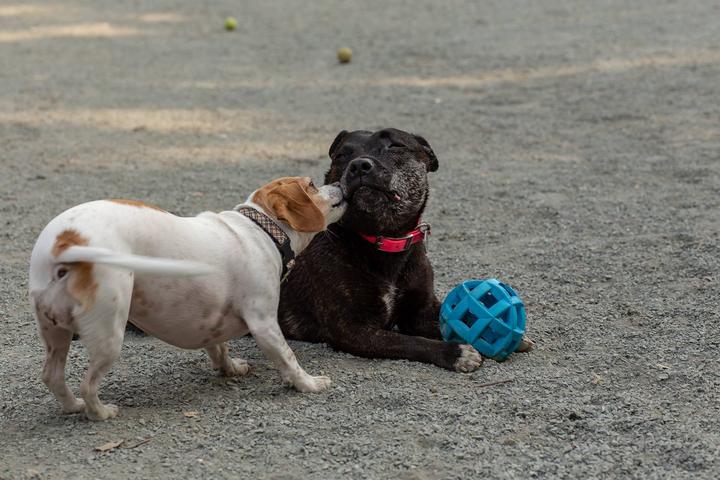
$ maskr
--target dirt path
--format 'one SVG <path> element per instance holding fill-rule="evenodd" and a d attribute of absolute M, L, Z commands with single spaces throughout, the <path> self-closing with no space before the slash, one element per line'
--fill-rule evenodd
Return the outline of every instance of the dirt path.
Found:
<path fill-rule="evenodd" d="M 173 1 L 17 1 L 0 5 L 0 321 L 0 479 L 9 478 L 415 478 L 717 478 L 720 474 L 720 334 L 718 330 L 720 246 L 720 8 L 714 1 L 658 2 L 503 1 L 289 2 Z M 137 197 L 183 215 L 232 207 L 259 184 L 281 174 L 310 174 L 319 180 L 327 165 L 326 150 L 338 130 L 394 126 L 425 135 L 441 160 L 427 217 L 436 232 L 429 246 L 441 295 L 466 277 L 500 277 L 516 287 L 528 304 L 530 331 L 539 348 L 465 376 L 410 362 L 364 360 L 337 353 L 322 345 L 292 344 L 309 372 L 328 374 L 335 384 L 327 394 L 310 396 L 286 390 L 250 338 L 234 342 L 230 348 L 253 362 L 253 376 L 238 382 L 216 379 L 203 352 L 177 350 L 152 339 L 128 336 L 121 358 L 103 384 L 104 399 L 121 405 L 121 417 L 103 424 L 90 423 L 78 416 L 64 416 L 39 379 L 43 353 L 26 301 L 27 263 L 35 236 L 51 217 L 80 201 L 108 197 Z M 67 374 L 76 389 L 85 365 L 85 350 L 74 344 Z M 353 63 L 341 67 L 334 58 L 337 47 L 353 47 Z M 226 15 L 238 18 L 238 30 L 229 34 L 221 28 Z M 93 448 L 118 439 L 126 443 L 104 454 Z M 481 384 L 508 379 L 513 382 L 480 388 Z"/>

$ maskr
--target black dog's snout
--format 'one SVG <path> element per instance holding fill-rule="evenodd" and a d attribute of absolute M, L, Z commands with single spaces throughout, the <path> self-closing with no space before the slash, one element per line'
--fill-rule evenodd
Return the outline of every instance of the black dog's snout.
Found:
<path fill-rule="evenodd" d="M 358 177 L 366 175 L 374 169 L 374 163 L 366 158 L 358 158 L 351 161 L 347 168 L 348 176 L 350 178 Z"/>
<path fill-rule="evenodd" d="M 373 179 L 376 173 L 377 166 L 373 158 L 361 157 L 351 161 L 346 168 L 342 178 L 341 183 L 345 185 L 346 189 L 346 196 L 352 196 L 357 189 L 363 185 L 367 185 L 377 183 Z"/>

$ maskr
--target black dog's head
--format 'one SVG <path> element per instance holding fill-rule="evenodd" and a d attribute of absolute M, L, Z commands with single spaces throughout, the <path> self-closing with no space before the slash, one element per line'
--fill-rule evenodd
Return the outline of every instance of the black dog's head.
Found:
<path fill-rule="evenodd" d="M 438 170 L 438 161 L 428 142 L 424 138 L 400 130 L 389 128 L 374 132 L 366 131 L 340 132 L 330 147 L 329 154 L 332 160 L 331 166 L 325 177 L 326 184 L 340 181 L 345 189 L 349 206 L 340 223 L 345 226 L 370 234 L 398 234 L 415 228 L 428 198 L 427 173 Z"/>

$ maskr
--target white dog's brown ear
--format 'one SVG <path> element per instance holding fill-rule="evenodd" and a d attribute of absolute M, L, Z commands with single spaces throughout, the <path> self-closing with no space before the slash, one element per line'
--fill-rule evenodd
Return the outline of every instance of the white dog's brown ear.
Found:
<path fill-rule="evenodd" d="M 325 227 L 325 222 L 323 213 L 316 205 L 303 187 L 299 182 L 291 182 L 282 184 L 272 189 L 267 193 L 265 205 L 275 214 L 278 219 L 286 222 L 295 230 L 301 232 L 321 232 Z"/>

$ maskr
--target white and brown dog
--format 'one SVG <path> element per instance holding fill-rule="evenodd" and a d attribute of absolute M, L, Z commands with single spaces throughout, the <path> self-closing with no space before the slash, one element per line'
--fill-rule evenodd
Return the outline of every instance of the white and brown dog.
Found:
<path fill-rule="evenodd" d="M 251 333 L 265 355 L 279 368 L 283 380 L 302 392 L 318 392 L 328 387 L 331 381 L 325 376 L 312 377 L 301 368 L 278 326 L 277 314 L 281 277 L 289 257 L 302 251 L 316 234 L 341 217 L 346 207 L 341 188 L 336 184 L 316 188 L 309 178 L 287 177 L 272 182 L 258 190 L 234 210 L 217 213 L 206 212 L 194 217 L 180 217 L 140 202 L 121 200 L 105 200 L 86 203 L 67 210 L 52 220 L 41 233 L 32 252 L 29 284 L 30 300 L 47 353 L 42 378 L 67 413 L 84 411 L 91 420 L 104 420 L 118 415 L 117 406 L 101 403 L 98 397 L 99 383 L 119 355 L 128 319 L 146 332 L 176 346 L 189 349 L 206 348 L 214 367 L 227 376 L 245 375 L 249 369 L 246 361 L 231 359 L 224 341 Z M 77 399 L 65 382 L 65 364 L 71 340 L 75 332 L 88 350 L 89 366 L 80 388 L 82 400 Z"/>

